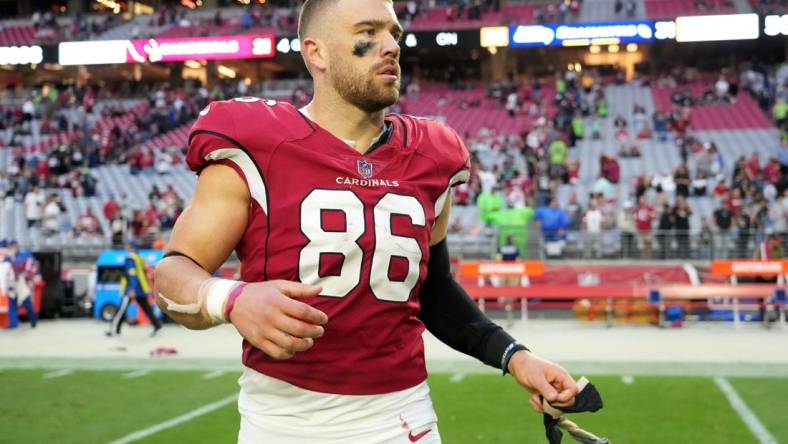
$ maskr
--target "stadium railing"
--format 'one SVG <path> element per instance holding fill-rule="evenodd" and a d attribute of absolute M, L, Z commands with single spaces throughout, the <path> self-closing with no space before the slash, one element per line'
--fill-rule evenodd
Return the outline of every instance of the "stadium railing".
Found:
<path fill-rule="evenodd" d="M 788 235 L 784 233 L 772 233 L 765 230 L 740 230 L 732 229 L 728 232 L 712 231 L 705 232 L 680 230 L 654 230 L 645 233 L 627 232 L 617 229 L 608 229 L 594 235 L 585 231 L 567 231 L 558 239 L 549 239 L 541 231 L 529 230 L 529 237 L 536 237 L 534 242 L 541 245 L 540 251 L 530 251 L 529 258 L 580 260 L 640 260 L 677 260 L 700 261 L 716 259 L 760 257 L 763 242 L 770 239 L 775 242 L 784 256 L 788 251 Z M 511 228 L 501 227 L 501 231 L 511 232 Z"/>
<path fill-rule="evenodd" d="M 737 270 L 742 275 L 754 275 L 775 279 L 775 283 L 738 284 L 734 281 L 729 284 L 710 283 L 700 284 L 641 284 L 587 286 L 579 285 L 530 284 L 529 278 L 539 276 L 544 272 L 545 264 L 539 261 L 521 262 L 462 262 L 459 267 L 460 278 L 475 279 L 476 283 L 465 282 L 463 286 L 482 309 L 495 309 L 520 310 L 522 322 L 528 320 L 529 305 L 535 308 L 586 309 L 588 320 L 593 320 L 597 309 L 601 306 L 607 326 L 612 326 L 617 313 L 623 313 L 624 320 L 631 320 L 636 310 L 645 314 L 650 322 L 661 326 L 665 325 L 665 311 L 667 306 L 676 305 L 689 312 L 693 310 L 727 311 L 735 326 L 739 326 L 742 310 L 759 310 L 765 325 L 769 320 L 767 313 L 771 311 L 776 312 L 778 325 L 784 326 L 786 319 L 786 282 L 788 278 L 788 260 L 769 261 L 747 260 L 715 261 L 712 266 L 713 273 L 720 274 L 720 269 Z M 515 278 L 520 283 L 513 286 L 511 280 L 501 282 L 500 278 Z"/>

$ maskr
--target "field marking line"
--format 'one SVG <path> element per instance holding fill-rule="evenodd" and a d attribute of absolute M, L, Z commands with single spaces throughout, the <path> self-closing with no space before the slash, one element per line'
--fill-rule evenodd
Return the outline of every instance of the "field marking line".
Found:
<path fill-rule="evenodd" d="M 454 383 L 458 383 L 462 381 L 466 376 L 466 373 L 453 373 L 450 378 L 450 382 Z"/>
<path fill-rule="evenodd" d="M 44 379 L 50 379 L 57 378 L 69 375 L 73 373 L 75 371 L 72 369 L 62 369 L 54 371 L 47 373 L 46 372 L 43 376 Z"/>
<path fill-rule="evenodd" d="M 221 376 L 226 373 L 226 372 L 222 370 L 219 370 L 204 374 L 201 379 L 207 380 L 216 378 Z"/>
<path fill-rule="evenodd" d="M 778 444 L 778 441 L 770 433 L 760 421 L 757 416 L 747 405 L 726 378 L 722 377 L 715 377 L 714 381 L 720 390 L 725 394 L 733 409 L 737 412 L 748 428 L 757 439 L 760 444 Z"/>
<path fill-rule="evenodd" d="M 142 377 L 147 375 L 151 373 L 153 371 L 150 369 L 139 369 L 141 370 L 136 370 L 122 375 L 124 379 L 132 379 Z"/>
<path fill-rule="evenodd" d="M 127 444 L 144 438 L 164 430 L 181 424 L 189 421 L 199 416 L 206 414 L 223 407 L 229 404 L 237 401 L 238 393 L 234 395 L 196 409 L 179 416 L 147 428 L 134 432 L 116 440 L 110 442 L 109 444 Z"/>

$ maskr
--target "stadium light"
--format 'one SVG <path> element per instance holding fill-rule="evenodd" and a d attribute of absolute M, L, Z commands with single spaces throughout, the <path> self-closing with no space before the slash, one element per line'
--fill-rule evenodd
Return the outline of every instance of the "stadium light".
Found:
<path fill-rule="evenodd" d="M 626 51 L 630 53 L 636 52 L 638 49 L 638 45 L 635 43 L 630 43 L 626 45 Z"/>
<path fill-rule="evenodd" d="M 592 45 L 589 49 L 590 53 L 596 54 L 600 53 L 601 49 L 600 46 L 596 45 Z"/>
<path fill-rule="evenodd" d="M 235 79 L 237 75 L 236 71 L 226 66 L 222 65 L 218 65 L 217 67 L 217 71 L 219 74 L 232 79 Z"/>
<path fill-rule="evenodd" d="M 616 44 L 608 46 L 608 52 L 611 53 L 618 53 L 620 49 L 619 45 L 614 45 Z"/>

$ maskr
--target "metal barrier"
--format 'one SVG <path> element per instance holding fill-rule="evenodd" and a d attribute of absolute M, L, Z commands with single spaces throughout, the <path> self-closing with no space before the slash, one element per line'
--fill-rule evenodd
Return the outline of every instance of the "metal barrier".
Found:
<path fill-rule="evenodd" d="M 731 230 L 727 232 L 713 231 L 706 232 L 674 230 L 665 231 L 655 230 L 648 232 L 626 232 L 616 229 L 610 229 L 594 234 L 583 231 L 569 231 L 551 236 L 546 236 L 541 231 L 528 230 L 529 244 L 541 246 L 531 249 L 526 257 L 530 259 L 560 259 L 589 260 L 604 259 L 685 260 L 705 260 L 756 257 L 762 241 L 768 238 L 768 234 L 762 230 Z M 788 255 L 788 234 L 783 232 L 781 246 L 784 255 Z"/>

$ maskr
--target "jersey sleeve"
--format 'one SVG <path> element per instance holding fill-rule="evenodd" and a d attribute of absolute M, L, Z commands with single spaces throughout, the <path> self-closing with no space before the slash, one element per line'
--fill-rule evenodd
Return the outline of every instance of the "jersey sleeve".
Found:
<path fill-rule="evenodd" d="M 468 181 L 470 177 L 470 172 L 471 166 L 470 159 L 470 155 L 465 144 L 453 129 L 447 128 L 446 130 L 450 135 L 454 142 L 448 144 L 446 152 L 447 170 L 449 174 L 448 186 L 453 187 Z"/>
<path fill-rule="evenodd" d="M 464 143 L 453 129 L 430 121 L 429 138 L 434 150 L 442 193 L 438 196 L 435 206 L 436 218 L 441 214 L 447 197 L 451 192 L 451 188 L 468 181 L 470 177 L 470 155 Z"/>
<path fill-rule="evenodd" d="M 239 149 L 234 119 L 229 108 L 231 103 L 224 101 L 217 101 L 209 104 L 200 112 L 199 117 L 191 129 L 189 137 L 189 143 L 186 160 L 187 164 L 191 170 L 198 174 L 207 166 L 216 163 L 229 164 L 221 159 L 230 149 Z"/>

